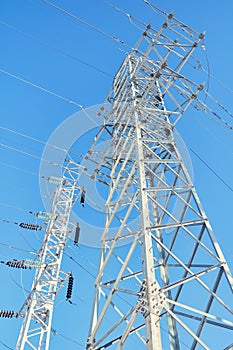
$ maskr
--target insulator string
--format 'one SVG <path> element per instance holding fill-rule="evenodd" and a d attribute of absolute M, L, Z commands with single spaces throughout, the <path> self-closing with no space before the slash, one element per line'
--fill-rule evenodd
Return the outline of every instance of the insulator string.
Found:
<path fill-rule="evenodd" d="M 67 291 L 66 296 L 66 300 L 69 301 L 70 301 L 70 300 L 72 296 L 73 289 L 74 279 L 72 275 L 70 275 L 68 281 Z"/>

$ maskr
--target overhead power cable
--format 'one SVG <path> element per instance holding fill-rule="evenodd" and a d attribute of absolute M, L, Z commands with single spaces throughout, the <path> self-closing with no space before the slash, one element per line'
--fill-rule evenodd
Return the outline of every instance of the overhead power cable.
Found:
<path fill-rule="evenodd" d="M 55 148 L 53 149 L 60 150 L 66 152 L 68 152 L 68 150 L 66 149 L 61 148 L 61 147 L 50 144 L 37 138 L 33 137 L 29 135 L 27 135 L 18 131 L 13 130 L 5 127 L 1 125 L 0 124 L 0 129 L 1 129 L 7 132 L 12 133 L 14 134 L 33 141 L 46 145 L 48 147 Z"/>
<path fill-rule="evenodd" d="M 0 340 L 0 344 L 6 348 L 11 350 L 15 350 L 14 349 L 10 347 L 6 344 Z"/>
<path fill-rule="evenodd" d="M 37 156 L 32 154 L 18 149 L 2 143 L 0 143 L 0 146 L 16 152 L 22 154 L 26 156 L 29 156 L 35 159 L 44 161 L 45 162 L 58 167 L 61 167 L 61 165 L 50 161 L 46 159 L 39 156 Z"/>
<path fill-rule="evenodd" d="M 57 335 L 75 344 L 82 348 L 83 348 L 83 344 L 80 343 L 73 339 L 62 334 L 58 332 L 57 331 L 55 335 Z"/>
<path fill-rule="evenodd" d="M 147 0 L 143 0 L 143 2 L 149 6 L 156 14 L 162 14 L 162 16 L 167 16 L 167 13 L 163 10 L 153 4 L 149 1 Z M 173 16 L 173 20 L 181 25 L 183 30 L 187 30 L 190 35 L 191 35 L 191 30 L 194 33 L 199 35 L 199 33 L 195 30 L 189 26 L 188 26 L 184 23 L 179 20 Z"/>
<path fill-rule="evenodd" d="M 195 156 L 215 175 L 227 188 L 233 192 L 233 188 L 219 175 L 218 174 L 212 167 L 207 164 L 207 162 L 202 159 L 194 150 L 190 148 L 190 149 Z M 0 146 L 2 146 L 18 152 L 23 154 L 37 159 L 42 160 L 52 165 L 61 167 L 61 165 L 54 163 L 46 159 L 41 158 L 43 157 L 36 156 L 26 152 L 20 150 L 0 143 Z M 216 113 L 214 112 L 213 112 L 214 114 Z M 224 124 L 226 125 L 225 122 Z M 8 130 L 10 130 L 9 128 Z M 0 204 L 1 206 L 1 202 Z"/>
<path fill-rule="evenodd" d="M 1 69 L 0 68 L 0 72 L 18 80 L 30 85 L 41 90 L 50 94 L 71 104 L 77 105 L 78 107 L 82 109 L 89 118 L 92 119 L 84 109 L 84 107 L 80 104 L 72 100 L 58 94 L 39 85 L 32 83 L 32 82 L 20 77 L 5 70 Z M 233 127 L 214 111 L 210 109 L 207 105 L 201 101 L 199 101 L 201 104 L 204 111 L 209 109 L 209 112 L 215 116 L 228 128 L 232 130 L 233 128 Z M 65 13 L 66 14 L 70 15 L 78 20 L 82 21 L 83 23 L 88 25 L 88 23 L 87 22 L 82 20 L 78 17 L 71 14 L 65 10 L 62 9 L 53 4 L 46 0 L 41 0 L 52 6 Z M 213 100 L 217 103 L 220 108 L 221 108 L 232 117 L 233 117 L 233 113 L 229 112 L 225 107 L 214 98 L 210 95 L 208 91 L 204 92 Z M 115 38 L 108 34 L 108 36 L 115 40 Z M 96 29 L 98 29 L 97 28 L 91 25 L 91 29 L 92 27 Z M 97 30 L 103 34 L 101 30 Z"/>
<path fill-rule="evenodd" d="M 3 206 L 15 209 L 21 211 L 29 213 L 29 211 L 19 207 L 9 204 L 2 202 L 0 202 L 0 206 Z"/>
<path fill-rule="evenodd" d="M 25 212 L 32 215 L 36 216 L 37 218 L 41 218 L 43 220 L 45 219 L 46 220 L 50 218 L 51 218 L 51 213 L 47 213 L 43 211 L 36 212 L 29 210 L 28 210 L 18 207 L 2 202 L 0 202 L 0 205 L 8 207 Z"/>
<path fill-rule="evenodd" d="M 211 119 L 215 119 L 217 118 L 223 126 L 230 130 L 233 130 L 233 126 L 226 121 L 221 115 L 211 108 L 206 104 L 204 102 L 197 98 L 198 103 L 199 101 L 200 106 L 198 105 L 194 105 L 194 107 L 198 110 L 199 110 L 203 111 L 206 115 L 211 117 Z"/>
<path fill-rule="evenodd" d="M 32 172 L 23 168 L 14 166 L 14 165 L 4 162 L 0 162 L 0 165 L 11 168 L 17 170 L 19 170 L 28 174 L 36 176 L 39 174 L 35 172 Z"/>
<path fill-rule="evenodd" d="M 0 24 L 15 31 L 16 32 L 36 42 L 57 52 L 74 60 L 84 65 L 101 73 L 107 76 L 112 77 L 114 77 L 112 75 L 98 67 L 87 62 L 61 49 L 56 47 L 56 46 L 46 43 L 48 42 L 43 41 L 32 35 L 26 32 L 19 29 L 18 28 L 7 23 L 2 21 L 0 21 Z"/>
<path fill-rule="evenodd" d="M 208 165 L 206 161 L 199 156 L 193 149 L 189 147 L 190 151 L 207 167 L 223 184 L 232 192 L 233 192 L 233 188 L 216 172 L 212 167 Z"/>
<path fill-rule="evenodd" d="M 204 111 L 205 113 L 208 109 L 210 113 L 216 117 L 223 123 L 225 127 L 233 131 L 233 127 L 222 117 L 208 106 L 205 103 L 207 97 L 209 97 L 220 108 L 232 118 L 233 118 L 233 113 L 231 112 L 219 102 L 216 98 L 212 96 L 209 92 L 210 77 L 213 77 L 210 72 L 210 66 L 207 53 L 206 52 L 205 46 L 204 44 L 200 47 L 202 47 L 207 63 L 207 71 L 202 67 L 201 62 L 197 60 L 192 55 L 192 57 L 198 65 L 197 67 L 191 66 L 195 69 L 201 67 L 201 68 L 208 76 L 207 88 L 202 91 L 206 94 L 205 95 L 204 101 L 199 101 L 201 104 Z M 139 23 L 145 26 L 147 25 L 143 22 L 144 21 L 139 20 L 115 5 L 110 2 L 106 0 L 100 0 L 117 11 L 125 15 L 129 18 L 132 18 Z M 144 0 L 144 2 L 148 5 L 154 10 L 156 10 L 156 13 L 162 13 L 165 17 L 166 13 L 148 1 Z M 180 23 L 182 23 L 176 19 L 175 20 Z M 232 89 L 231 92 L 233 92 Z"/>
<path fill-rule="evenodd" d="M 214 97 L 207 91 L 205 91 L 206 95 L 220 108 L 226 113 L 233 119 L 233 113 L 230 111 L 222 104 Z"/>
<path fill-rule="evenodd" d="M 58 94 L 39 85 L 32 83 L 32 82 L 20 77 L 5 70 L 0 69 L 0 72 L 14 78 L 19 80 L 32 86 L 50 94 L 67 102 L 78 106 L 79 108 L 83 109 L 84 107 L 80 104 L 72 100 Z M 100 30 L 96 27 L 83 20 L 78 17 L 59 7 L 46 0 L 41 0 L 44 2 L 51 6 L 52 6 L 70 16 L 73 17 L 84 24 L 96 30 L 102 34 L 106 35 L 110 38 L 118 41 L 125 44 L 124 42 L 113 36 L 107 33 Z M 213 111 L 207 106 L 202 101 L 203 111 L 205 107 L 206 108 L 214 115 L 218 117 L 225 125 L 228 128 L 232 130 L 232 126 L 228 123 L 221 117 L 217 113 Z M 233 118 L 233 113 L 229 112 L 226 108 L 213 97 L 209 94 L 208 89 L 205 92 L 211 99 L 217 103 L 220 108 L 221 108 Z M 105 2 L 117 10 L 125 14 L 129 17 L 133 17 L 132 16 L 114 5 L 108 2 L 103 0 Z M 148 2 L 150 1 L 145 1 L 146 3 L 151 5 L 152 4 Z M 208 68 L 208 76 L 210 75 L 209 70 Z M 141 22 L 144 26 L 144 23 L 140 21 L 140 24 Z M 130 49 L 132 49 L 131 46 Z"/>
<path fill-rule="evenodd" d="M 96 276 L 95 276 L 82 265 L 75 259 L 69 254 L 65 252 L 64 254 L 70 259 L 77 265 L 92 277 L 95 279 Z"/>
<path fill-rule="evenodd" d="M 147 24 L 140 19 L 137 18 L 131 14 L 125 11 L 121 8 L 106 0 L 99 0 L 106 4 L 112 8 L 116 11 L 122 14 L 128 18 L 130 23 L 135 27 L 140 30 L 145 30 L 145 29 L 147 26 Z M 209 68 L 207 73 L 201 65 L 201 62 L 192 55 L 190 57 L 194 60 L 197 65 L 198 66 L 195 66 L 191 63 L 188 60 L 187 64 L 189 64 L 192 68 L 196 69 L 200 69 L 200 66 L 204 72 L 208 74 L 208 78 L 209 76 Z M 161 10 L 155 13 L 163 17 L 167 17 L 167 13 Z M 134 22 L 135 22 L 143 26 L 143 28 L 139 28 Z M 206 53 L 205 51 L 207 63 L 208 66 L 208 59 Z M 177 20 L 173 17 L 178 23 L 179 21 Z M 163 35 L 164 38 L 169 39 L 167 38 Z M 203 46 L 202 44 L 202 49 L 204 50 Z M 139 53 L 143 55 L 143 53 L 141 52 Z M 208 83 L 207 85 L 209 85 L 209 80 Z M 152 28 L 151 28 L 152 30 L 154 29 Z"/>
<path fill-rule="evenodd" d="M 15 148 L 11 146 L 1 143 L 0 142 L 0 146 L 15 152 L 22 154 L 26 156 L 28 156 L 38 160 L 43 161 L 51 165 L 53 165 L 57 167 L 64 168 L 64 166 L 60 164 L 56 163 L 44 158 L 33 154 L 28 152 L 26 152 L 17 148 Z M 84 167 L 80 164 L 76 162 L 75 162 L 77 166 L 78 166 L 84 170 Z M 43 175 L 42 178 L 45 178 Z"/>
<path fill-rule="evenodd" d="M 0 146 L 4 147 L 30 157 L 47 162 L 48 163 L 55 166 L 61 167 L 61 165 L 50 161 L 41 157 L 32 154 L 12 147 L 11 146 L 0 143 Z M 190 149 L 199 159 L 203 164 L 205 164 L 208 169 L 212 171 L 212 172 L 226 187 L 232 191 L 233 191 L 233 188 L 229 185 L 226 182 L 221 176 L 217 174 L 217 172 L 202 159 L 194 150 L 190 148 Z M 208 107 L 203 103 L 202 102 L 202 106 L 206 108 L 204 111 L 207 115 L 206 109 L 207 109 L 222 122 L 226 126 L 231 130 L 232 130 L 232 126 L 229 124 L 221 117 L 215 112 Z M 4 131 L 4 129 L 10 132 L 12 132 L 36 141 L 38 142 L 45 143 L 45 142 L 39 140 L 31 137 L 24 134 L 19 133 L 7 128 L 2 127 L 0 126 Z M 59 149 L 59 147 L 51 145 L 49 146 Z M 61 150 L 65 151 L 64 149 L 60 148 Z"/>
<path fill-rule="evenodd" d="M 15 246 L 12 246 L 12 245 L 0 242 L 0 245 L 4 246 L 9 249 L 17 250 L 28 253 L 28 254 L 32 254 L 35 255 L 38 254 L 33 251 L 26 250 Z"/>
<path fill-rule="evenodd" d="M 70 104 L 78 106 L 80 109 L 84 109 L 84 107 L 80 104 L 71 99 L 69 99 L 52 91 L 45 88 L 39 85 L 35 84 L 30 81 L 20 77 L 5 70 L 1 69 L 0 68 L 0 72 L 4 74 L 20 81 L 38 89 L 49 94 L 58 98 Z"/>
<path fill-rule="evenodd" d="M 117 36 L 113 35 L 110 34 L 84 20 L 77 16 L 60 7 L 56 6 L 55 4 L 50 2 L 47 0 L 41 0 L 45 3 L 51 6 L 52 7 L 56 8 L 56 9 L 81 23 L 95 31 L 104 36 L 121 44 L 130 48 L 131 47 L 124 42 L 125 41 L 120 40 Z"/>
<path fill-rule="evenodd" d="M 121 297 L 118 295 L 119 298 L 124 301 L 131 307 L 133 306 L 132 304 L 127 301 L 122 297 Z M 84 300 L 77 296 L 76 296 L 80 301 L 81 302 L 85 305 L 87 305 L 87 304 Z M 165 328 L 161 327 L 164 332 L 168 333 L 168 332 Z M 187 347 L 188 348 L 189 348 L 187 344 L 185 344 L 182 340 L 181 343 Z M 89 273 L 95 280 L 95 276 L 93 276 L 89 271 L 85 271 Z M 82 265 L 78 263 L 79 266 L 85 270 L 85 269 Z M 92 266 L 94 264 L 89 260 L 87 259 L 88 262 L 91 263 Z M 72 259 L 73 261 L 76 259 Z M 138 343 L 135 341 L 134 341 L 134 342 Z M 75 305 L 74 303 L 73 305 Z M 77 261 L 76 262 L 77 264 Z"/>
<path fill-rule="evenodd" d="M 78 103 L 73 100 L 69 99 L 43 87 L 39 85 L 35 84 L 30 81 L 20 77 L 5 70 L 1 69 L 0 68 L 0 73 L 2 73 L 6 75 L 16 79 L 27 84 L 40 90 L 56 97 L 64 101 L 77 106 L 81 109 L 86 116 L 88 118 L 95 124 L 98 126 L 100 125 L 91 117 L 87 111 L 86 111 L 84 106 Z"/>
<path fill-rule="evenodd" d="M 35 231 L 40 230 L 38 231 L 43 230 L 43 227 L 37 224 L 24 222 L 20 222 L 20 223 L 12 221 L 5 219 L 1 219 L 0 217 L 0 221 L 4 222 L 5 223 L 15 224 L 16 225 L 24 229 L 32 230 Z"/>
<path fill-rule="evenodd" d="M 6 132 L 14 134 L 27 139 L 40 143 L 46 146 L 46 147 L 50 147 L 56 150 L 61 151 L 65 153 L 69 153 L 70 156 L 71 154 L 78 157 L 84 157 L 84 155 L 73 151 L 72 152 L 68 149 L 63 148 L 52 144 L 37 138 L 31 136 L 27 134 L 5 127 L 1 125 L 0 124 L 0 129 L 1 129 Z"/>
<path fill-rule="evenodd" d="M 140 30 L 144 30 L 144 29 L 147 25 L 146 23 L 139 19 L 133 16 L 129 13 L 125 11 L 119 7 L 115 5 L 109 1 L 105 0 L 101 0 L 101 1 L 109 6 L 118 12 L 126 16 L 129 20 L 131 24 L 135 27 Z M 144 27 L 140 28 L 136 25 L 136 24 L 131 21 L 133 20 Z"/>

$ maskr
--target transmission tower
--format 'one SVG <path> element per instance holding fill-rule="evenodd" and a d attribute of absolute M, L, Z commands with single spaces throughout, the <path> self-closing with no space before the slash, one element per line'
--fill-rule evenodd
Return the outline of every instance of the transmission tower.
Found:
<path fill-rule="evenodd" d="M 53 312 L 55 298 L 58 292 L 64 284 L 67 278 L 71 274 L 62 272 L 60 269 L 65 246 L 70 236 L 74 229 L 74 225 L 70 221 L 71 211 L 79 193 L 79 189 L 77 185 L 77 181 L 80 174 L 80 166 L 69 160 L 64 168 L 61 178 L 50 177 L 48 181 L 56 185 L 51 211 L 48 213 L 42 212 L 34 213 L 40 218 L 44 219 L 47 223 L 47 228 L 42 245 L 34 261 L 30 263 L 30 267 L 35 267 L 36 271 L 31 291 L 29 295 L 18 313 L 19 316 L 23 315 L 23 321 L 16 347 L 17 350 L 29 349 L 48 350 L 50 338 Z"/>
<path fill-rule="evenodd" d="M 197 78 L 199 74 L 187 75 L 193 65 L 198 65 L 198 61 L 194 57 L 194 51 L 203 44 L 204 34 L 200 34 L 174 18 L 173 14 L 166 14 L 160 30 L 156 30 L 148 25 L 135 47 L 126 57 L 114 78 L 112 91 L 98 113 L 104 118 L 104 124 L 100 129 L 86 157 L 86 166 L 94 164 L 93 178 L 108 186 L 108 194 L 106 200 L 106 219 L 101 241 L 102 245 L 97 276 L 95 282 L 95 291 L 92 315 L 86 350 L 118 349 L 176 350 L 183 349 L 226 349 L 232 342 L 230 335 L 233 329 L 233 309 L 228 300 L 232 300 L 233 281 L 229 268 L 198 197 L 177 145 L 174 133 L 174 127 L 191 104 L 198 105 L 199 96 L 204 95 L 204 83 L 192 81 Z"/>

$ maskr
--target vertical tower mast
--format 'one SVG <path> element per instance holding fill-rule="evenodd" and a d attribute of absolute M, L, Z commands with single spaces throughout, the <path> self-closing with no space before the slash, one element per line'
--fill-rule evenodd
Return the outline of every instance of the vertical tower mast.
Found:
<path fill-rule="evenodd" d="M 196 32 L 177 20 L 169 13 L 159 31 L 148 26 L 132 52 L 127 55 L 114 79 L 112 95 L 107 99 L 111 106 L 104 104 L 100 111 L 105 121 L 97 136 L 87 157 L 87 161 L 96 164 L 93 175 L 99 181 L 108 185 L 109 189 L 106 201 L 106 219 L 102 240 L 99 268 L 95 283 L 95 294 L 92 317 L 87 345 L 87 350 L 117 349 L 180 350 L 184 343 L 191 349 L 213 349 L 212 334 L 221 337 L 222 331 L 233 330 L 233 310 L 224 300 L 226 290 L 232 293 L 233 282 L 230 271 L 203 209 L 177 146 L 174 134 L 174 127 L 191 103 L 198 103 L 197 96 L 203 89 L 203 85 L 194 82 L 183 74 L 185 64 L 189 61 L 194 62 L 192 55 L 205 35 Z"/>
<path fill-rule="evenodd" d="M 60 270 L 64 249 L 68 239 L 68 234 L 73 231 L 73 226 L 69 221 L 72 208 L 77 198 L 78 192 L 77 181 L 80 171 L 80 166 L 70 161 L 69 161 L 61 178 L 51 178 L 51 180 L 57 184 L 52 205 L 51 212 L 47 213 L 41 212 L 37 214 L 47 220 L 48 224 L 43 243 L 35 259 L 36 272 L 32 288 L 28 297 L 19 312 L 20 315 L 25 313 L 16 348 L 18 350 L 28 349 L 49 350 L 49 345 L 53 312 L 55 297 L 67 278 L 67 274 Z"/>

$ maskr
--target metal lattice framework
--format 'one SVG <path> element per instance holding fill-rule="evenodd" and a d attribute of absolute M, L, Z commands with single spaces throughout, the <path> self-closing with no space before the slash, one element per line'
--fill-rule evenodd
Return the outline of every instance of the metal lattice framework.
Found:
<path fill-rule="evenodd" d="M 43 243 L 35 259 L 34 264 L 36 271 L 32 288 L 29 295 L 18 314 L 20 315 L 25 314 L 16 347 L 17 350 L 27 349 L 40 350 L 44 349 L 48 350 L 50 338 L 54 303 L 56 295 L 67 279 L 70 273 L 65 273 L 60 270 L 64 249 L 68 239 L 75 226 L 70 221 L 71 211 L 79 193 L 79 189 L 77 185 L 77 181 L 80 174 L 80 166 L 70 160 L 65 167 L 63 175 L 60 179 L 51 177 L 49 180 L 57 185 L 54 194 L 51 211 L 50 213 L 38 213 L 39 217 L 44 218 L 47 223 L 47 229 L 45 234 Z"/>
<path fill-rule="evenodd" d="M 199 47 L 204 35 L 196 32 L 177 20 L 170 13 L 159 30 L 155 30 L 149 24 L 133 51 L 127 55 L 114 79 L 113 90 L 100 111 L 104 121 L 86 158 L 87 165 L 95 163 L 95 168 L 92 176 L 109 187 L 106 203 L 107 216 L 103 233 L 99 267 L 95 283 L 95 293 L 92 317 L 87 345 L 87 350 L 114 349 L 138 349 L 157 350 L 168 349 L 177 350 L 182 348 L 197 349 L 222 349 L 230 344 L 230 334 L 233 329 L 233 310 L 228 300 L 232 300 L 233 280 L 228 266 L 197 195 L 175 140 L 174 127 L 183 114 L 192 103 L 197 103 L 197 95 L 202 94 L 203 86 L 184 75 L 186 65 L 193 62 L 194 50 Z"/>

